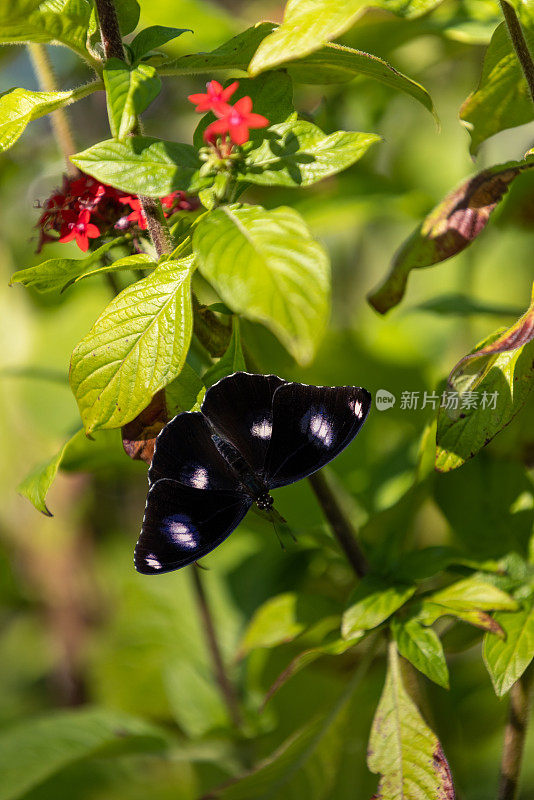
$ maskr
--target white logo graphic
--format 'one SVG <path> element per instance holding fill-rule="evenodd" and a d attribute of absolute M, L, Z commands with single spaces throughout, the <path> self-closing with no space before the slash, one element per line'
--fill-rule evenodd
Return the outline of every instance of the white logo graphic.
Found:
<path fill-rule="evenodd" d="M 394 395 L 388 391 L 383 389 L 381 389 L 376 392 L 376 406 L 378 410 L 387 410 L 391 408 L 395 405 L 396 399 Z"/>

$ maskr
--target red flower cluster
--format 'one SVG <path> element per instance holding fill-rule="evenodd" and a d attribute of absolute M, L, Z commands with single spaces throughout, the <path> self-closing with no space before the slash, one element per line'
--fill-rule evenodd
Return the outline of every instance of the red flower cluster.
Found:
<path fill-rule="evenodd" d="M 79 248 L 85 252 L 89 247 L 89 240 L 110 234 L 113 231 L 123 231 L 133 227 L 146 230 L 146 222 L 137 197 L 128 195 L 121 191 L 100 183 L 91 177 L 80 172 L 76 179 L 64 176 L 62 189 L 51 195 L 44 204 L 42 214 L 37 224 L 40 231 L 38 253 L 45 243 L 55 241 L 66 242 L 75 240 Z M 179 210 L 192 210 L 198 207 L 198 199 L 187 197 L 184 192 L 178 191 L 162 198 L 165 215 L 169 216 Z"/>
<path fill-rule="evenodd" d="M 218 136 L 229 135 L 231 142 L 237 145 L 243 145 L 249 138 L 249 129 L 266 127 L 269 123 L 268 119 L 261 115 L 252 112 L 252 101 L 249 96 L 245 96 L 237 101 L 233 106 L 227 102 L 240 84 L 236 80 L 224 90 L 219 82 L 213 80 L 207 83 L 207 94 L 191 94 L 188 99 L 196 105 L 196 111 L 200 113 L 212 111 L 218 119 L 208 125 L 204 133 L 204 140 L 212 145 Z"/>

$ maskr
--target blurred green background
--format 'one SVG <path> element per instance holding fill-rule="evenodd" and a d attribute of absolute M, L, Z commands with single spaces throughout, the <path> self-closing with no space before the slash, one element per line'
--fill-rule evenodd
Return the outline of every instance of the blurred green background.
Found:
<path fill-rule="evenodd" d="M 262 698 L 276 676 L 302 647 L 298 642 L 254 651 L 245 661 L 236 661 L 239 642 L 254 611 L 269 597 L 294 588 L 337 606 L 347 598 L 353 577 L 333 543 L 306 482 L 276 492 L 277 506 L 299 535 L 284 553 L 268 525 L 251 517 L 205 561 L 204 583 L 213 605 L 223 651 L 244 700 L 251 737 L 235 744 L 213 680 L 189 569 L 154 578 L 137 575 L 131 561 L 145 502 L 146 468 L 128 461 L 117 439 L 113 457 L 107 451 L 92 472 L 61 472 L 48 498 L 54 518 L 44 518 L 16 493 L 16 486 L 35 465 L 48 459 L 79 426 L 78 412 L 67 382 L 69 354 L 111 296 L 106 281 L 84 281 L 59 297 L 7 286 L 11 272 L 36 264 L 36 204 L 60 183 L 63 165 L 46 119 L 31 124 L 19 143 L 0 158 L 0 473 L 0 726 L 4 731 L 58 708 L 88 704 L 128 713 L 164 725 L 178 741 L 172 756 L 128 753 L 112 759 L 98 756 L 70 766 L 25 795 L 30 800 L 54 798 L 192 800 L 236 771 L 237 757 L 254 764 L 341 692 L 359 657 L 358 653 L 320 660 L 291 680 L 259 714 Z M 384 57 L 430 90 L 441 121 L 441 131 L 418 103 L 368 79 L 330 86 L 295 86 L 296 105 L 328 132 L 340 129 L 378 132 L 385 140 L 351 169 L 308 190 L 254 190 L 248 197 L 269 207 L 293 203 L 328 249 L 333 263 L 334 308 L 329 332 L 313 365 L 299 370 L 265 330 L 247 323 L 243 332 L 265 371 L 315 384 L 355 384 L 393 392 L 433 390 L 460 357 L 497 326 L 510 324 L 529 304 L 532 278 L 533 177 L 520 176 L 479 242 L 452 260 L 412 274 L 404 303 L 383 319 L 366 304 L 366 294 L 382 279 L 398 246 L 424 216 L 458 181 L 480 168 L 520 157 L 534 142 L 534 124 L 502 133 L 486 144 L 474 165 L 457 109 L 478 83 L 484 49 L 498 20 L 497 3 L 453 1 L 429 18 L 408 24 L 383 15 L 368 15 L 344 38 L 348 44 Z M 476 555 L 498 556 L 508 551 L 508 537 L 525 539 L 533 524 L 534 493 L 528 473 L 512 469 L 506 489 L 499 484 L 499 462 L 534 447 L 532 401 L 484 453 L 453 475 L 433 476 L 413 489 L 420 439 L 432 411 L 375 410 L 357 440 L 332 466 L 365 542 L 386 548 L 453 543 Z M 506 703 L 496 700 L 480 654 L 480 638 L 459 627 L 450 643 L 451 691 L 423 682 L 418 687 L 420 706 L 443 743 L 461 799 L 484 800 L 495 795 Z M 142 23 L 192 27 L 168 53 L 209 50 L 259 19 L 281 19 L 280 3 L 188 0 L 146 0 L 142 5 Z M 349 724 L 335 746 L 338 762 L 325 791 L 317 796 L 312 772 L 293 796 L 349 800 L 371 797 L 377 782 L 365 767 L 366 740 L 384 677 L 384 659 L 381 655 L 351 701 Z M 197 120 L 186 96 L 202 89 L 203 79 L 167 78 L 162 93 L 143 118 L 147 134 L 189 142 Z M 104 95 L 99 92 L 69 110 L 80 149 L 108 136 Z M 26 51 L 22 47 L 1 49 L 1 86 L 38 89 Z M 50 51 L 63 89 L 87 79 L 80 63 L 66 49 Z M 460 315 L 454 302 L 425 310 L 423 304 L 460 293 L 488 307 L 487 313 Z M 534 737 L 528 743 L 521 800 L 534 799 Z M 75 246 L 51 245 L 44 256 L 75 254 Z M 477 5 L 478 22 L 463 23 L 464 8 Z M 510 314 L 495 314 L 491 307 L 509 307 Z"/>

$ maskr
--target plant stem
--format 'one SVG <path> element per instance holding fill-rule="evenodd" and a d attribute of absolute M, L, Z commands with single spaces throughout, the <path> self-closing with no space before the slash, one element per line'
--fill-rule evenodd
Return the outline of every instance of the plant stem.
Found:
<path fill-rule="evenodd" d="M 76 170 L 69 157 L 75 153 L 77 149 L 66 111 L 62 108 L 51 113 L 51 124 L 57 144 L 65 159 L 67 172 L 72 176 L 76 174 Z M 58 91 L 57 81 L 51 61 L 45 45 L 34 43 L 28 43 L 28 49 L 35 73 L 42 91 Z"/>
<path fill-rule="evenodd" d="M 102 44 L 106 59 L 117 58 L 124 61 L 125 55 L 116 11 L 113 0 L 95 0 Z M 158 256 L 171 252 L 172 246 L 172 241 L 169 229 L 164 216 L 160 201 L 156 199 L 139 195 L 139 200 L 147 222 L 148 230 Z"/>
<path fill-rule="evenodd" d="M 233 724 L 237 728 L 241 727 L 242 721 L 238 700 L 233 686 L 226 673 L 211 611 L 207 598 L 201 576 L 201 569 L 195 565 L 190 571 L 193 576 L 193 582 L 208 647 L 214 667 L 215 675 L 219 688 Z"/>
<path fill-rule="evenodd" d="M 519 791 L 519 781 L 527 731 L 532 691 L 532 685 L 534 674 L 534 665 L 532 664 L 510 689 L 510 701 L 502 757 L 498 800 L 517 800 Z"/>
<path fill-rule="evenodd" d="M 310 476 L 308 480 L 312 488 L 326 518 L 330 524 L 333 532 L 338 542 L 357 576 L 361 578 L 367 573 L 368 567 L 366 559 L 358 543 L 354 527 L 345 512 L 326 476 L 322 470 Z"/>
<path fill-rule="evenodd" d="M 528 85 L 531 97 L 534 103 L 534 61 L 523 32 L 519 18 L 514 8 L 505 0 L 500 0 L 500 4 L 512 43 L 524 74 Z"/>

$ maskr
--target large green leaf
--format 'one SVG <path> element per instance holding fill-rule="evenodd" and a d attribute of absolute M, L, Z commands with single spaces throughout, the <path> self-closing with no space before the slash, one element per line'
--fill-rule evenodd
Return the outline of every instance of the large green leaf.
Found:
<path fill-rule="evenodd" d="M 113 711 L 87 708 L 82 710 L 57 712 L 46 717 L 28 720 L 15 726 L 5 727 L 0 735 L 0 772 L 2 779 L 0 786 L 0 800 L 15 800 L 69 766 L 88 758 L 140 752 L 164 751 L 168 745 L 168 737 L 164 731 L 144 721 L 123 713 Z"/>
<path fill-rule="evenodd" d="M 534 605 L 531 600 L 526 602 L 519 610 L 513 613 L 499 613 L 495 615 L 495 619 L 505 632 L 507 638 L 501 639 L 487 634 L 484 640 L 484 646 L 483 655 L 497 695 L 502 696 L 507 692 L 523 673 L 534 657 Z"/>
<path fill-rule="evenodd" d="M 4 2 L 0 11 L 0 44 L 20 43 L 29 42 L 60 44 L 67 46 L 89 60 L 93 60 L 87 51 L 86 44 L 90 19 L 93 5 L 89 0 L 42 0 L 38 2 L 19 0 L 9 2 Z"/>
<path fill-rule="evenodd" d="M 455 794 L 450 769 L 439 741 L 424 721 L 403 685 L 396 645 L 392 642 L 389 647 L 388 672 L 384 689 L 374 719 L 369 743 L 367 762 L 370 770 L 382 776 L 374 800 L 454 800 Z"/>
<path fill-rule="evenodd" d="M 301 58 L 282 64 L 294 81 L 313 84 L 345 82 L 359 75 L 375 79 L 393 88 L 404 92 L 415 98 L 432 112 L 433 108 L 432 101 L 427 91 L 419 84 L 379 57 L 348 47 L 335 44 L 328 44 L 319 50 Z M 262 41 L 277 28 L 271 23 L 263 22 L 246 30 L 210 53 L 186 55 L 165 64 L 159 69 L 160 75 L 177 75 L 211 73 L 218 70 L 237 69 L 245 71 L 254 53 Z"/>
<path fill-rule="evenodd" d="M 120 426 L 131 420 L 146 407 L 155 393 L 169 383 L 180 371 L 185 361 L 192 333 L 192 310 L 190 285 L 193 266 L 192 257 L 179 261 L 164 262 L 150 276 L 127 287 L 107 307 L 95 323 L 91 331 L 77 346 L 72 355 L 70 381 L 86 431 Z"/>
<path fill-rule="evenodd" d="M 515 349 L 491 355 L 491 360 L 479 371 L 478 359 L 465 365 L 463 375 L 465 381 L 470 364 L 474 371 L 470 376 L 470 384 L 467 391 L 460 395 L 457 412 L 452 414 L 445 408 L 440 408 L 438 419 L 436 459 L 436 471 L 446 472 L 460 467 L 480 450 L 511 421 L 525 403 L 534 383 L 534 341 Z"/>
<path fill-rule="evenodd" d="M 343 4 L 330 0 L 289 0 L 285 9 L 283 23 L 260 44 L 249 66 L 249 70 L 252 75 L 314 52 L 331 40 L 337 38 L 350 28 L 368 7 L 380 7 L 410 18 L 427 12 L 439 4 L 442 0 L 347 0 Z"/>
<path fill-rule="evenodd" d="M 237 313 L 267 324 L 299 362 L 306 363 L 312 359 L 326 327 L 330 304 L 329 261 L 324 249 L 312 237 L 305 223 L 296 211 L 283 207 L 270 211 L 258 206 L 242 206 L 235 204 L 217 209 L 201 218 L 193 237 L 193 246 L 200 271 L 215 288 L 225 303 Z"/>
<path fill-rule="evenodd" d="M 192 146 L 143 136 L 132 136 L 121 142 L 110 140 L 103 141 L 71 157 L 71 161 L 83 171 L 101 181 L 131 194 L 141 194 L 154 197 L 162 197 L 176 190 L 193 190 L 193 176 L 201 165 L 196 151 Z"/>
<path fill-rule="evenodd" d="M 405 293 L 409 274 L 414 269 L 425 268 L 449 259 L 469 246 L 484 230 L 492 213 L 505 195 L 510 185 L 520 173 L 534 168 L 534 158 L 528 157 L 521 161 L 512 161 L 486 169 L 463 182 L 437 205 L 403 244 L 394 258 L 390 272 L 381 286 L 369 295 L 369 302 L 379 313 L 385 313 L 400 302 Z"/>
<path fill-rule="evenodd" d="M 11 147 L 24 131 L 28 123 L 53 111 L 77 101 L 103 87 L 99 80 L 79 88 L 67 91 L 56 91 L 50 92 L 32 91 L 21 88 L 17 88 L 6 91 L 0 95 L 0 152 L 4 151 Z"/>
<path fill-rule="evenodd" d="M 33 267 L 17 271 L 12 275 L 10 283 L 19 283 L 24 286 L 31 287 L 40 292 L 46 292 L 63 289 L 79 277 L 87 273 L 95 264 L 99 264 L 102 256 L 115 246 L 120 245 L 123 240 L 119 238 L 106 243 L 96 250 L 82 258 L 71 259 L 65 258 L 56 258 L 47 260 Z"/>
<path fill-rule="evenodd" d="M 527 123 L 532 121 L 532 101 L 526 80 L 510 39 L 505 22 L 503 22 L 495 31 L 485 56 L 481 80 L 477 90 L 467 98 L 460 111 L 460 116 L 471 134 L 471 152 L 476 153 L 482 143 L 490 137 L 503 130 Z M 527 45 L 534 56 L 534 9 L 531 3 L 520 2 L 517 9 Z"/>
<path fill-rule="evenodd" d="M 345 169 L 362 157 L 372 144 L 380 141 L 381 137 L 374 134 L 358 133 L 339 131 L 327 136 L 314 124 L 298 119 L 294 115 L 284 123 L 269 127 L 261 144 L 247 154 L 243 167 L 238 176 L 239 180 L 260 185 L 307 186 Z"/>
<path fill-rule="evenodd" d="M 432 628 L 424 626 L 413 618 L 403 620 L 393 619 L 391 627 L 400 654 L 412 663 L 415 667 L 438 685 L 449 688 L 449 676 L 442 645 L 440 639 Z"/>
<path fill-rule="evenodd" d="M 391 584 L 379 578 L 368 576 L 359 582 L 349 601 L 348 606 L 343 615 L 342 628 L 342 634 L 345 639 L 351 638 L 363 631 L 372 629 L 381 624 L 404 604 L 414 593 L 416 589 L 415 585 L 405 584 Z"/>
<path fill-rule="evenodd" d="M 117 140 L 124 140 L 137 124 L 137 117 L 146 109 L 159 93 L 161 88 L 161 82 L 154 67 L 143 63 L 131 68 L 120 59 L 112 58 L 107 60 L 103 73 L 104 82 L 105 86 L 109 121 L 112 134 Z"/>
<path fill-rule="evenodd" d="M 424 602 L 435 606 L 440 606 L 453 611 L 462 611 L 481 610 L 485 611 L 502 610 L 516 610 L 517 602 L 509 595 L 491 583 L 474 576 L 454 583 L 446 588 L 428 596 Z M 437 617 L 433 608 L 428 613 L 419 615 L 425 624 L 432 624 Z"/>

